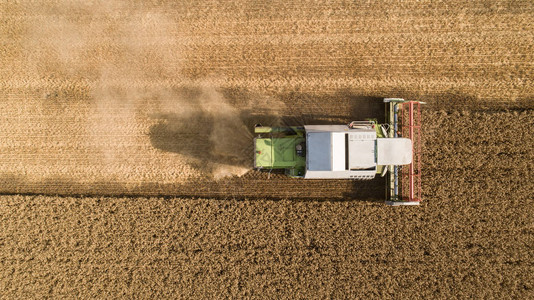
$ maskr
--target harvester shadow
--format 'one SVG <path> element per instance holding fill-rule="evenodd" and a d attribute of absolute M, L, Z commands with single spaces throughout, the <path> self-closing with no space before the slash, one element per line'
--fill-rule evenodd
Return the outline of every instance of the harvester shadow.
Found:
<path fill-rule="evenodd" d="M 354 180 L 352 184 L 352 190 L 344 193 L 343 198 L 347 200 L 352 200 L 356 199 L 361 201 L 372 202 L 384 202 L 386 195 L 386 182 L 385 178 L 377 176 L 374 179 L 361 181 Z"/>
<path fill-rule="evenodd" d="M 283 103 L 284 107 L 275 110 L 244 104 L 259 96 L 247 90 L 233 89 L 219 89 L 223 103 L 220 113 L 210 110 L 202 101 L 202 89 L 188 88 L 173 92 L 180 97 L 187 98 L 188 112 L 161 112 L 151 116 L 157 121 L 149 130 L 149 137 L 153 147 L 166 152 L 177 153 L 189 157 L 191 166 L 203 172 L 211 172 L 220 164 L 252 169 L 254 158 L 253 140 L 255 123 L 267 126 L 288 126 L 346 124 L 353 120 L 361 120 L 372 118 L 382 121 L 386 115 L 381 97 L 360 96 L 346 90 L 331 94 L 322 95 L 302 93 L 294 93 L 278 94 L 270 97 L 275 103 Z M 385 180 L 379 178 L 369 181 L 353 181 L 351 188 L 343 194 L 343 199 L 350 200 L 380 201 L 384 200 L 384 190 Z M 257 177 L 251 169 L 245 176 Z M 189 109 L 198 104 L 198 109 Z"/>

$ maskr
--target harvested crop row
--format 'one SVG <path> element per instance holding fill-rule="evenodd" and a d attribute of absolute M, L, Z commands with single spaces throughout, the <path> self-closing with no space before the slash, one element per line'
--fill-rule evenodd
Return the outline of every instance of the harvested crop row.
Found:
<path fill-rule="evenodd" d="M 493 111 L 450 111 L 428 108 L 424 113 L 425 119 L 423 157 L 423 189 L 425 198 L 433 199 L 442 192 L 446 192 L 451 197 L 463 198 L 462 190 L 468 186 L 473 190 L 481 192 L 487 189 L 500 191 L 498 195 L 504 198 L 511 197 L 510 193 L 521 193 L 529 190 L 530 186 L 526 178 L 520 175 L 525 172 L 531 172 L 532 150 L 532 133 L 534 114 L 532 109 Z M 280 175 L 250 171 L 241 177 L 232 177 L 215 180 L 211 178 L 190 179 L 189 182 L 178 179 L 155 180 L 165 175 L 162 170 L 181 176 L 179 169 L 165 160 L 136 154 L 131 161 L 125 158 L 114 164 L 101 165 L 106 171 L 112 166 L 117 166 L 119 173 L 115 180 L 107 181 L 97 173 L 92 173 L 93 178 L 81 178 L 76 181 L 74 176 L 59 176 L 41 180 L 33 181 L 21 176 L 4 177 L 1 189 L 3 193 L 30 193 L 100 195 L 175 195 L 232 198 L 278 198 L 382 199 L 384 195 L 383 188 L 384 182 L 381 178 L 368 182 L 334 181 L 289 179 Z M 26 167 L 31 166 L 29 158 L 40 158 L 44 161 L 35 167 L 46 166 L 50 159 L 50 154 L 45 152 L 41 156 L 29 153 Z M 80 175 L 89 174 L 91 165 L 79 165 L 76 156 L 70 158 L 79 169 Z M 150 167 L 145 162 L 151 164 L 152 169 L 141 176 L 136 176 L 134 172 L 142 172 Z M 5 163 L 5 168 L 20 166 L 15 160 L 13 164 Z M 69 166 L 65 161 L 55 160 L 61 163 L 62 169 Z M 205 168 L 209 162 L 199 159 Z M 132 164 L 125 168 L 119 168 L 124 163 Z M 176 134 L 175 138 L 180 141 L 181 136 Z M 454 186 L 460 183 L 467 185 Z M 134 149 L 142 153 L 141 149 Z"/>

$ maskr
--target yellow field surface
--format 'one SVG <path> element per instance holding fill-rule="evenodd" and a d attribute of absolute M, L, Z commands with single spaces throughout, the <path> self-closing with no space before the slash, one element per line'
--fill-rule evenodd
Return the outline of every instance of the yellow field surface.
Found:
<path fill-rule="evenodd" d="M 534 138 L 534 3 L 530 1 L 46 1 L 0 1 L 0 193 L 11 195 L 0 196 L 0 294 L 8 298 L 50 297 L 245 298 L 376 298 L 459 297 L 532 298 L 533 246 L 532 230 Z M 330 124 L 383 116 L 382 97 L 401 97 L 428 102 L 423 111 L 423 202 L 420 208 L 394 209 L 382 206 L 385 181 L 299 180 L 251 170 L 253 124 L 276 125 Z"/>

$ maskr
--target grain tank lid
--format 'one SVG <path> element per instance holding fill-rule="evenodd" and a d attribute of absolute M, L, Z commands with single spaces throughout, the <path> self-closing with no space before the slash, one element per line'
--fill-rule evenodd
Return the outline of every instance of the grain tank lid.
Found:
<path fill-rule="evenodd" d="M 332 158 L 331 160 L 332 150 L 331 141 L 332 141 L 330 132 L 311 132 L 307 133 L 306 142 L 307 144 L 306 149 L 307 153 L 306 157 L 307 161 L 307 170 L 316 171 L 328 171 L 332 170 Z"/>
<path fill-rule="evenodd" d="M 407 138 L 377 138 L 377 165 L 404 165 L 412 163 L 412 141 Z"/>

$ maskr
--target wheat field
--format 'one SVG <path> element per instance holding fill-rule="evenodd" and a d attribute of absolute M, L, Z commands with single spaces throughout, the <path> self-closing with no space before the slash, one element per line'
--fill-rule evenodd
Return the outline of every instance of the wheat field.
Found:
<path fill-rule="evenodd" d="M 531 298 L 534 251 L 532 179 L 534 155 L 534 4 L 530 1 L 186 1 L 0 1 L 0 276 L 0 294 L 5 298 L 235 298 Z M 344 124 L 350 121 L 383 116 L 382 97 L 400 97 L 428 102 L 423 111 L 423 202 L 419 208 L 384 207 L 384 181 L 302 180 L 252 171 L 252 125 Z"/>

